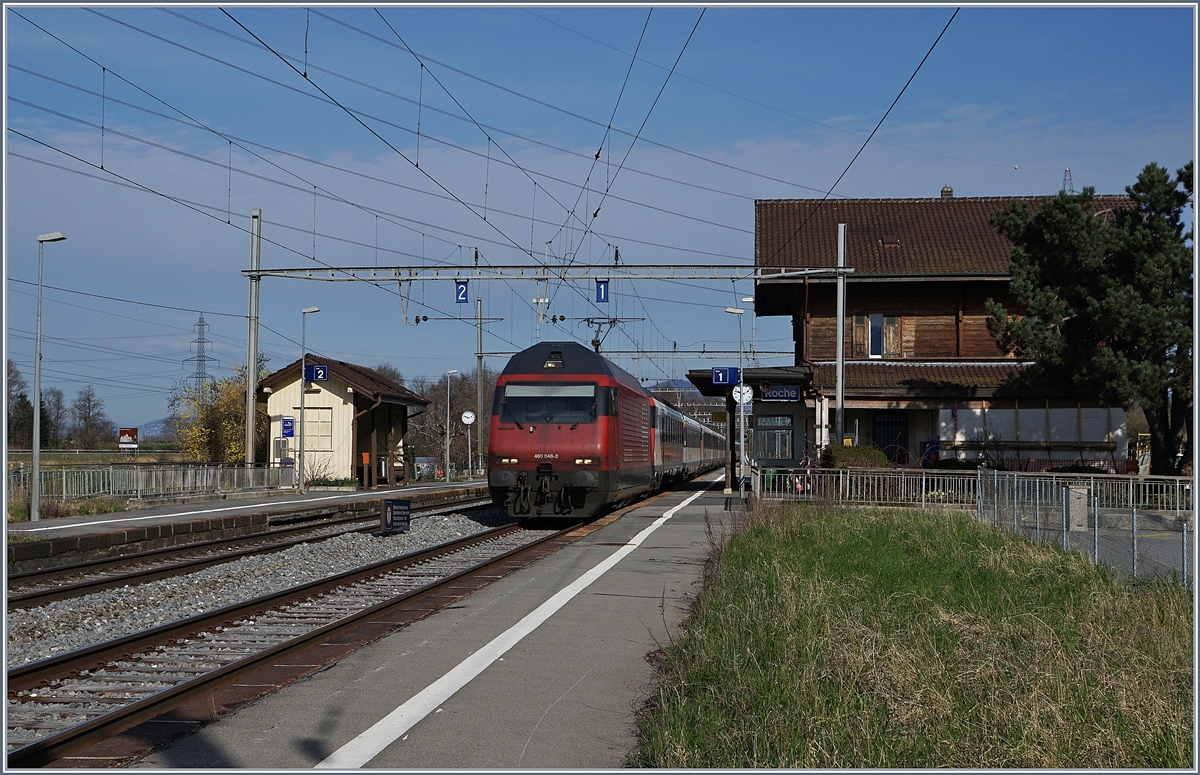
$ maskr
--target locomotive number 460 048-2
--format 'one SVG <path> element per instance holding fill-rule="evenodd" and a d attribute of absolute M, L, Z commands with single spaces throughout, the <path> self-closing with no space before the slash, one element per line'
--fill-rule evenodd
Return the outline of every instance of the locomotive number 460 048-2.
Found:
<path fill-rule="evenodd" d="M 556 453 L 536 453 L 533 457 L 536 459 L 556 459 L 560 456 Z"/>

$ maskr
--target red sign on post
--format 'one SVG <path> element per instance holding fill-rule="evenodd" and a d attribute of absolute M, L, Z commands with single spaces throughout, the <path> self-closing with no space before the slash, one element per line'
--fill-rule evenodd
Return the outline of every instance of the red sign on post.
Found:
<path fill-rule="evenodd" d="M 119 428 L 119 449 L 138 449 L 138 428 Z"/>

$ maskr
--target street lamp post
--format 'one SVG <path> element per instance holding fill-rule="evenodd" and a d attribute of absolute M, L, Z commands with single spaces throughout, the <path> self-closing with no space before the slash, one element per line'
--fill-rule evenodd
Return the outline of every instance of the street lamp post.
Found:
<path fill-rule="evenodd" d="M 745 401 L 738 400 L 738 407 L 739 420 L 738 425 L 739 454 L 738 469 L 739 487 L 744 496 L 744 472 L 745 451 L 744 447 Z M 745 382 L 743 375 L 743 353 L 742 316 L 744 312 L 742 308 L 730 307 L 724 311 L 737 316 L 739 328 L 739 354 L 738 387 L 744 386 Z"/>
<path fill-rule="evenodd" d="M 447 395 L 446 409 L 445 452 L 445 465 L 444 476 L 447 483 L 450 481 L 450 379 L 452 375 L 460 373 L 458 370 L 450 370 L 446 373 Z"/>
<path fill-rule="evenodd" d="M 306 320 L 308 314 L 320 312 L 319 307 L 302 308 L 302 355 L 300 363 L 300 392 L 299 445 L 297 466 L 298 488 L 300 492 L 304 492 L 305 486 L 304 474 L 305 432 L 306 358 L 307 353 L 306 346 Z"/>
<path fill-rule="evenodd" d="M 66 239 L 60 231 L 41 235 L 36 238 L 39 244 L 37 306 L 35 342 L 35 351 L 32 442 L 33 476 L 30 494 L 30 521 L 40 520 L 40 375 L 41 351 L 40 347 L 41 333 L 42 304 L 43 249 L 44 243 L 62 241 Z"/>

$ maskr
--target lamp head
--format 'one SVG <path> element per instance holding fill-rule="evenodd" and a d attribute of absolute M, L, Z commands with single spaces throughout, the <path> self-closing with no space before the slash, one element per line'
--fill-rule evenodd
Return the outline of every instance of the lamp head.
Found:
<path fill-rule="evenodd" d="M 315 307 L 310 307 L 302 309 L 302 314 L 316 313 L 320 311 L 320 308 L 313 306 Z"/>
<path fill-rule="evenodd" d="M 456 370 L 450 370 L 446 372 L 447 376 L 460 373 L 459 372 L 459 370 L 454 369 Z"/>
<path fill-rule="evenodd" d="M 39 243 L 63 241 L 67 238 L 60 232 L 54 232 L 40 235 L 36 238 Z"/>
<path fill-rule="evenodd" d="M 725 308 L 725 312 L 739 315 L 744 314 L 744 310 L 739 308 L 731 307 Z"/>

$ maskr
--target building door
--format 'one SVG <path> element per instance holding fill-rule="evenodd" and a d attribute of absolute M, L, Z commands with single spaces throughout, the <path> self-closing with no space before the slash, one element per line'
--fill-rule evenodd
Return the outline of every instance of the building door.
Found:
<path fill-rule="evenodd" d="M 906 412 L 876 412 L 873 417 L 873 440 L 876 446 L 883 450 L 891 462 L 903 465 L 909 463 L 908 446 L 908 420 Z"/>

